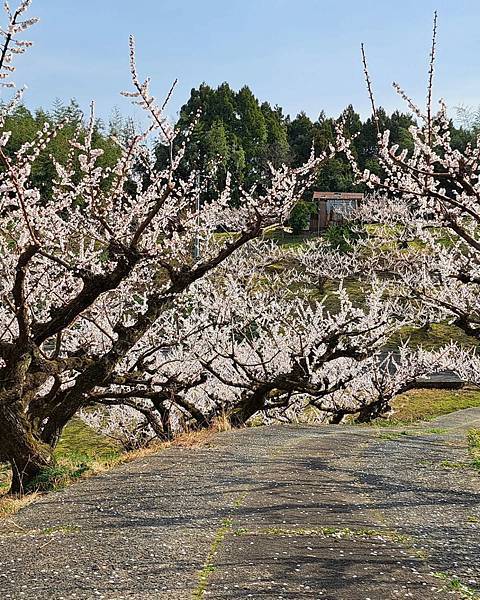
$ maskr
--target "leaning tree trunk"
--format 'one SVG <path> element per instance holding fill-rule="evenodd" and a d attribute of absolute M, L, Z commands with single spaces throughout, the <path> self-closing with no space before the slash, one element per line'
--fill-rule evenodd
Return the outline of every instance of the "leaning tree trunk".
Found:
<path fill-rule="evenodd" d="M 327 421 L 329 425 L 330 424 L 333 424 L 338 425 L 336 424 L 341 424 L 346 415 L 349 414 L 343 411 L 339 410 L 336 412 L 330 415 Z"/>
<path fill-rule="evenodd" d="M 0 406 L 0 456 L 12 466 L 12 482 L 9 494 L 22 494 L 27 491 L 34 480 L 46 468 L 52 465 L 54 461 L 52 448 L 40 441 L 34 432 L 20 405 L 20 404 Z"/>
<path fill-rule="evenodd" d="M 244 427 L 249 419 L 255 415 L 258 412 L 264 409 L 268 393 L 272 390 L 270 386 L 263 386 L 252 392 L 247 392 L 242 395 L 242 398 L 232 411 L 228 415 L 228 419 L 232 427 L 237 428 Z"/>
<path fill-rule="evenodd" d="M 388 401 L 382 400 L 383 401 L 373 403 L 369 405 L 365 405 L 359 412 L 358 416 L 356 419 L 356 423 L 368 423 L 390 411 L 391 409 Z"/>

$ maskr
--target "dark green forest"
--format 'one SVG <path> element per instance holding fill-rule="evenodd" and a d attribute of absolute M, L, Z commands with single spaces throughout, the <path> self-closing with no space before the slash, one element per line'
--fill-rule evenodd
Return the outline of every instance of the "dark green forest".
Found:
<path fill-rule="evenodd" d="M 376 127 L 371 117 L 363 120 L 350 104 L 339 116 L 331 117 L 320 111 L 317 119 L 313 120 L 302 111 L 294 118 L 285 114 L 280 106 L 259 101 L 246 85 L 236 92 L 226 82 L 214 89 L 205 83 L 192 90 L 189 100 L 180 110 L 177 127 L 182 132 L 195 123 L 182 167 L 186 173 L 193 170 L 212 174 L 204 186 L 206 198 L 222 185 L 228 171 L 232 176 L 234 195 L 240 202 L 239 188 L 261 183 L 270 163 L 277 167 L 282 164 L 297 166 L 307 161 L 312 149 L 318 154 L 334 143 L 336 122 L 341 121 L 348 134 L 353 138 L 353 150 L 360 166 L 378 174 L 380 170 L 377 158 Z M 22 105 L 16 108 L 5 124 L 5 129 L 13 132 L 6 150 L 11 155 L 25 143 L 33 140 L 37 132 L 47 121 L 53 125 L 64 123 L 64 127 L 41 154 L 32 173 L 33 182 L 45 196 L 50 196 L 54 159 L 62 163 L 70 150 L 69 144 L 79 124 L 85 128 L 85 117 L 74 99 L 66 106 L 57 100 L 50 111 L 39 110 L 32 112 Z M 355 186 L 352 171 L 345 157 L 338 155 L 323 165 L 312 188 L 324 191 L 363 191 L 360 186 Z M 105 151 L 100 161 L 106 165 L 113 164 L 119 152 L 112 136 L 128 138 L 134 128 L 131 120 L 123 118 L 116 109 L 108 123 L 97 122 L 94 134 L 96 144 Z M 415 122 L 411 114 L 396 111 L 390 114 L 381 108 L 377 112 L 381 130 L 390 129 L 391 140 L 404 148 L 412 148 L 412 142 L 409 127 Z M 454 145 L 461 149 L 474 140 L 477 128 L 465 119 L 465 126 L 450 125 Z M 292 224 L 299 229 L 308 216 L 308 201 L 313 189 L 308 189 L 292 216 Z M 155 149 L 159 163 L 167 161 L 168 151 L 159 143 Z"/>
<path fill-rule="evenodd" d="M 377 158 L 377 128 L 372 118 L 362 119 L 351 104 L 339 115 L 333 118 L 320 111 L 317 119 L 313 120 L 303 112 L 292 118 L 284 113 L 280 106 L 259 101 L 247 86 L 236 92 L 225 82 L 215 89 L 206 84 L 192 90 L 190 100 L 181 108 L 178 125 L 183 130 L 198 119 L 193 131 L 193 142 L 189 147 L 186 157 L 185 168 L 208 172 L 210 165 L 217 164 L 216 179 L 221 181 L 227 172 L 232 174 L 235 185 L 248 186 L 261 180 L 270 163 L 277 167 L 283 163 L 295 166 L 301 165 L 308 159 L 313 147 L 316 154 L 323 152 L 329 145 L 334 143 L 336 123 L 340 122 L 353 141 L 353 149 L 361 169 L 365 168 L 380 175 L 380 167 Z M 351 168 L 346 158 L 338 154 L 323 165 L 312 188 L 324 191 L 364 191 L 361 186 L 356 186 Z M 390 130 L 391 141 L 403 148 L 411 149 L 414 145 L 408 128 L 415 122 L 411 114 L 398 111 L 389 114 L 381 107 L 377 113 L 381 131 Z M 474 140 L 476 127 L 472 126 L 455 127 L 452 122 L 451 129 L 453 144 L 463 150 L 466 144 Z M 308 221 L 309 207 L 308 201 L 313 189 L 308 189 L 292 215 L 293 227 L 301 230 L 303 222 Z"/>

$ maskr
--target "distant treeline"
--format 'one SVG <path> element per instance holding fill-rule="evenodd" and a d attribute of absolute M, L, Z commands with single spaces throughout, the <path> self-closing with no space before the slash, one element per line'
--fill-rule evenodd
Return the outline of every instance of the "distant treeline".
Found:
<path fill-rule="evenodd" d="M 179 125 L 183 129 L 200 113 L 199 121 L 193 132 L 193 141 L 188 150 L 186 164 L 206 172 L 209 163 L 219 158 L 223 169 L 232 173 L 234 180 L 242 185 L 256 183 L 269 162 L 277 166 L 283 162 L 296 166 L 301 164 L 309 157 L 313 144 L 318 154 L 334 142 L 336 121 L 343 120 L 347 133 L 354 137 L 353 148 L 361 168 L 367 168 L 378 174 L 380 169 L 377 157 L 377 130 L 371 117 L 363 121 L 351 104 L 336 118 L 327 117 L 323 111 L 319 113 L 317 120 L 313 122 L 303 111 L 292 119 L 277 105 L 273 107 L 267 102 L 260 103 L 247 86 L 235 92 L 226 82 L 215 89 L 203 83 L 198 89 L 193 89 L 189 100 L 180 110 Z M 339 156 L 329 161 L 319 174 L 315 187 L 327 191 L 345 191 L 354 189 L 352 172 L 345 157 Z M 390 129 L 391 141 L 405 148 L 414 147 L 409 128 L 415 121 L 410 114 L 396 111 L 389 115 L 381 107 L 377 112 L 381 130 Z M 473 128 L 454 127 L 452 122 L 452 136 L 454 145 L 461 149 L 474 138 Z"/>
<path fill-rule="evenodd" d="M 377 159 L 376 128 L 372 118 L 363 120 L 350 104 L 336 119 L 321 112 L 314 122 L 303 111 L 292 119 L 277 105 L 273 107 L 267 102 L 260 103 L 247 86 L 236 92 L 225 82 L 215 89 L 204 83 L 197 89 L 192 89 L 190 98 L 180 111 L 177 127 L 184 129 L 197 119 L 182 167 L 186 174 L 193 169 L 205 174 L 212 173 L 205 185 L 207 196 L 223 183 L 227 172 L 231 173 L 234 189 L 260 182 L 269 162 L 277 166 L 281 164 L 300 165 L 309 157 L 313 146 L 318 154 L 334 142 L 336 122 L 341 119 L 347 132 L 354 138 L 353 148 L 361 168 L 367 168 L 376 174 L 381 170 Z M 70 149 L 69 144 L 77 125 L 84 123 L 84 116 L 75 100 L 66 106 L 57 100 L 51 111 L 38 110 L 33 112 L 20 105 L 5 124 L 5 129 L 13 131 L 7 147 L 8 154 L 14 152 L 24 143 L 33 139 L 37 131 L 47 121 L 53 124 L 67 123 L 42 154 L 34 167 L 32 178 L 43 194 L 51 194 L 50 184 L 54 167 L 51 156 L 63 163 Z M 128 137 L 134 128 L 131 121 L 123 118 L 116 109 L 107 125 L 98 121 L 95 130 L 96 143 L 105 151 L 100 162 L 111 165 L 118 156 L 118 148 L 110 136 Z M 345 157 L 338 155 L 326 163 L 319 173 L 313 187 L 325 191 L 347 191 L 356 190 L 351 169 Z M 413 143 L 408 129 L 414 122 L 412 115 L 396 111 L 389 115 L 380 107 L 378 114 L 381 130 L 390 129 L 392 142 L 410 149 Z M 463 114 L 465 126 L 457 127 L 450 125 L 453 144 L 461 150 L 475 138 L 477 127 Z M 165 162 L 169 153 L 159 144 L 156 149 L 159 162 Z"/>
<path fill-rule="evenodd" d="M 197 89 L 192 89 L 190 99 L 181 109 L 178 124 L 183 130 L 198 118 L 184 162 L 185 170 L 195 169 L 208 174 L 210 165 L 217 164 L 217 170 L 206 187 L 214 188 L 223 181 L 227 172 L 232 173 L 234 190 L 237 185 L 247 186 L 260 182 L 269 162 L 277 166 L 283 163 L 299 166 L 309 158 L 313 146 L 317 155 L 334 143 L 336 124 L 342 121 L 344 130 L 353 138 L 353 149 L 361 169 L 366 168 L 376 174 L 381 174 L 377 153 L 377 128 L 372 118 L 362 119 L 350 104 L 337 118 L 329 117 L 322 111 L 314 122 L 303 111 L 292 119 L 277 105 L 273 107 L 267 102 L 260 103 L 247 86 L 236 92 L 225 82 L 215 89 L 204 83 Z M 363 191 L 362 186 L 355 186 L 352 170 L 345 156 L 338 155 L 325 163 L 311 188 L 324 191 Z M 409 129 L 415 122 L 411 114 L 396 111 L 391 114 L 379 107 L 377 116 L 381 130 L 390 129 L 390 140 L 401 147 L 409 149 L 413 148 L 413 142 Z M 474 140 L 479 119 L 469 119 L 468 111 L 461 115 L 464 126 L 456 127 L 451 122 L 451 133 L 454 146 L 461 149 Z M 311 207 L 308 202 L 300 201 L 293 214 L 292 225 L 299 231 L 308 221 Z M 163 161 L 166 157 L 165 150 L 159 147 L 158 152 L 159 160 Z M 304 200 L 311 198 L 312 189 L 305 192 Z"/>
<path fill-rule="evenodd" d="M 77 102 L 73 99 L 67 106 L 57 99 L 51 110 L 47 111 L 40 109 L 32 111 L 20 104 L 6 120 L 4 130 L 10 131 L 11 135 L 6 147 L 6 156 L 11 156 L 21 148 L 25 143 L 33 141 L 38 133 L 47 122 L 53 126 L 62 125 L 55 136 L 41 153 L 33 165 L 31 176 L 32 183 L 38 188 L 44 197 L 50 197 L 52 193 L 52 183 L 55 179 L 55 168 L 54 161 L 64 164 L 68 155 L 72 150 L 70 142 L 77 133 L 80 125 L 80 137 L 86 133 L 85 117 Z M 102 166 L 112 166 L 120 155 L 118 146 L 112 139 L 113 135 L 120 137 L 128 137 L 133 129 L 132 121 L 123 118 L 116 109 L 112 114 L 110 121 L 107 125 L 98 120 L 95 126 L 93 136 L 96 147 L 101 148 L 104 152 L 99 161 Z M 0 163 L 0 171 L 4 168 Z"/>

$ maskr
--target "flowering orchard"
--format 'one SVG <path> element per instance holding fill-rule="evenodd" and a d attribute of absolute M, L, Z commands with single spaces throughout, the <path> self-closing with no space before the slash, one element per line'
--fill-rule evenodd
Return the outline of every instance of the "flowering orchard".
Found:
<path fill-rule="evenodd" d="M 416 377 L 448 364 L 452 352 L 423 353 L 402 349 L 397 359 L 381 355 L 381 347 L 400 326 L 421 321 L 430 304 L 426 294 L 417 305 L 401 295 L 394 299 L 381 278 L 372 276 L 366 284 L 366 300 L 360 308 L 351 301 L 341 280 L 349 275 L 364 273 L 364 249 L 342 256 L 321 243 L 308 245 L 299 251 L 286 251 L 258 240 L 266 228 L 283 222 L 323 161 L 333 153 L 311 158 L 301 168 L 271 167 L 268 178 L 262 176 L 253 188 L 242 190 L 240 201 L 232 202 L 229 178 L 214 198 L 200 206 L 201 185 L 208 175 L 191 171 L 185 176 L 181 167 L 190 132 L 176 130 L 163 115 L 174 86 L 161 104 L 150 93 L 150 81 L 138 77 L 133 38 L 130 43 L 132 90 L 124 94 L 147 113 L 149 126 L 129 139 L 117 139 L 118 158 L 113 166 L 100 166 L 102 151 L 93 145 L 95 121 L 93 105 L 88 125 L 73 137 L 66 160 L 57 162 L 51 195 L 46 199 L 30 181 L 32 166 L 61 128 L 46 125 L 31 143 L 24 144 L 12 158 L 4 150 L 10 134 L 5 129 L 5 117 L 21 100 L 22 92 L 14 92 L 10 103 L 1 107 L 0 130 L 0 459 L 12 467 L 12 492 L 19 493 L 54 462 L 53 451 L 66 424 L 77 414 L 91 425 L 118 439 L 127 447 L 143 444 L 155 436 L 166 440 L 185 428 L 204 428 L 221 416 L 239 427 L 257 414 L 266 419 L 295 419 L 305 412 L 333 423 L 357 412 L 364 420 L 388 410 L 391 397 L 413 384 Z M 448 149 L 448 137 L 441 127 L 442 113 L 434 126 L 427 120 L 428 145 L 419 129 L 413 157 L 387 152 L 388 136 L 381 138 L 389 188 L 407 189 L 406 200 L 417 198 L 413 209 L 431 226 L 431 213 L 476 250 L 474 195 L 471 190 L 447 192 L 437 182 L 435 164 L 443 164 L 449 175 L 456 168 L 475 190 L 468 169 L 479 168 L 474 149 L 461 161 L 454 151 L 436 155 L 432 149 L 437 141 Z M 15 12 L 5 5 L 8 24 L 4 29 L 0 68 L 3 85 L 11 86 L 12 60 L 31 45 L 17 37 L 36 22 L 24 15 L 32 2 L 24 0 Z M 460 246 L 442 250 L 431 240 L 437 264 L 474 264 Z M 463 323 L 476 328 L 470 306 L 477 298 L 460 294 L 455 304 Z M 316 295 L 326 279 L 337 279 L 334 308 Z M 160 139 L 168 151 L 167 165 L 159 167 L 150 141 Z M 459 290 L 479 280 L 475 270 L 467 270 L 457 280 Z M 404 284 L 425 276 L 414 261 L 415 273 L 405 272 Z M 443 300 L 441 310 L 453 311 Z"/>
<path fill-rule="evenodd" d="M 124 94 L 146 111 L 150 125 L 126 142 L 118 140 L 119 158 L 113 167 L 98 166 L 102 151 L 93 145 L 95 119 L 93 107 L 86 132 L 80 129 L 64 162 L 57 162 L 52 198 L 45 198 L 29 181 L 33 163 L 59 130 L 46 125 L 33 142 L 23 145 L 12 159 L 2 150 L 10 134 L 6 130 L 1 137 L 0 222 L 1 289 L 0 336 L 0 456 L 12 466 L 12 491 L 18 492 L 53 462 L 52 452 L 66 423 L 80 411 L 84 419 L 99 423 L 113 415 L 115 431 L 132 430 L 140 442 L 152 436 L 169 437 L 185 426 L 205 427 L 223 413 L 237 426 L 259 412 L 286 412 L 299 396 L 319 399 L 341 388 L 356 375 L 358 364 L 375 351 L 393 325 L 393 314 L 374 290 L 369 310 L 355 309 L 344 292 L 339 292 L 340 308 L 334 317 L 319 303 L 295 297 L 287 290 L 299 271 L 290 269 L 288 285 L 271 276 L 267 287 L 257 280 L 268 267 L 269 250 L 250 243 L 268 226 L 284 221 L 324 157 L 312 158 L 300 169 L 272 168 L 268 180 L 263 179 L 252 189 L 243 191 L 239 206 L 230 201 L 229 181 L 215 198 L 198 209 L 199 177 L 194 171 L 184 179 L 178 174 L 190 132 L 177 132 L 162 115 L 167 101 L 160 105 L 151 94 L 149 80 L 141 81 L 137 73 L 134 41 L 130 42 L 132 90 Z M 1 66 L 5 85 L 11 86 L 12 59 L 31 45 L 17 38 L 36 21 L 23 18 L 31 2 L 26 1 L 14 12 L 5 7 L 9 23 L 5 31 Z M 151 137 L 160 138 L 170 153 L 167 167 L 159 169 L 148 141 Z M 3 121 L 23 96 L 19 91 L 3 109 Z"/>
<path fill-rule="evenodd" d="M 339 148 L 347 154 L 359 182 L 366 184 L 375 192 L 356 215 L 360 222 L 369 224 L 370 235 L 362 243 L 369 261 L 363 261 L 363 268 L 389 276 L 396 298 L 402 297 L 415 306 L 422 319 L 428 322 L 447 320 L 471 338 L 474 347 L 480 338 L 480 138 L 461 151 L 451 140 L 451 124 L 444 101 L 440 101 L 437 113 L 433 108 L 433 90 L 437 29 L 437 17 L 435 14 L 428 80 L 426 108 L 420 109 L 398 84 L 393 85 L 417 119 L 417 124 L 410 127 L 414 150 L 402 149 L 390 143 L 390 131 L 381 131 L 365 57 L 363 52 L 366 79 L 372 105 L 373 117 L 378 129 L 378 155 L 382 170 L 382 176 L 359 170 L 350 148 L 350 142 L 339 132 Z M 452 366 L 466 377 L 467 381 L 478 383 L 479 378 L 478 361 L 473 350 L 457 349 L 457 358 Z"/>
<path fill-rule="evenodd" d="M 149 80 L 141 81 L 136 71 L 134 43 L 131 39 L 131 70 L 133 90 L 124 94 L 145 110 L 150 119 L 148 129 L 122 144 L 119 159 L 111 169 L 97 166 L 101 151 L 92 146 L 94 122 L 93 108 L 87 133 L 72 140 L 70 153 L 64 165 L 58 162 L 52 200 L 45 199 L 28 181 L 33 162 L 57 131 L 46 126 L 31 144 L 25 144 L 12 160 L 2 151 L 10 132 L 4 132 L 0 140 L 0 158 L 3 167 L 0 182 L 0 292 L 3 298 L 0 310 L 0 455 L 12 465 L 14 492 L 52 462 L 52 451 L 64 426 L 79 409 L 99 399 L 148 398 L 152 390 L 143 379 L 147 361 L 164 350 L 162 315 L 171 309 L 177 297 L 261 233 L 263 228 L 286 218 L 295 200 L 321 159 L 312 159 L 300 169 L 272 168 L 270 178 L 255 190 L 245 191 L 240 208 L 231 208 L 229 182 L 214 200 L 197 211 L 197 173 L 183 180 L 176 174 L 189 136 L 187 131 L 182 145 L 173 143 L 178 133 L 163 116 L 165 103 L 159 105 L 149 90 Z M 35 23 L 35 19 L 22 20 L 31 1 L 25 0 L 14 13 L 5 5 L 9 23 L 3 31 L 3 49 L 0 68 L 5 85 L 9 85 L 13 57 L 31 45 L 17 37 Z M 158 135 L 170 150 L 169 166 L 159 171 L 147 139 Z M 174 380 L 160 380 L 153 391 L 165 397 L 180 384 Z M 3 110 L 3 118 L 21 98 L 20 91 Z M 196 243 L 201 243 L 201 258 L 194 259 L 191 252 Z M 215 232 L 221 228 L 234 233 L 221 239 Z"/>
<path fill-rule="evenodd" d="M 82 410 L 81 417 L 86 423 L 105 434 L 120 440 L 125 447 L 135 447 L 154 437 L 168 438 L 179 432 L 208 426 L 218 419 L 227 419 L 233 427 L 245 425 L 253 416 L 267 423 L 280 420 L 340 423 L 345 416 L 358 414 L 360 420 L 369 420 L 389 411 L 392 398 L 414 386 L 418 378 L 451 367 L 453 348 L 429 352 L 404 347 L 393 357 L 381 350 L 400 326 L 418 322 L 418 311 L 400 299 L 388 299 L 388 287 L 377 279 L 370 279 L 361 308 L 353 304 L 341 282 L 344 276 L 355 271 L 361 260 L 326 249 L 323 243 L 310 243 L 300 250 L 288 251 L 266 242 L 259 241 L 250 243 L 190 287 L 169 310 L 164 312 L 138 346 L 140 360 L 136 366 L 142 378 L 142 386 L 116 393 L 111 390 L 91 394 L 97 409 Z M 318 296 L 317 281 L 327 275 L 338 280 L 338 287 L 326 297 Z M 162 351 L 152 352 L 152 339 L 163 341 Z M 114 407 L 107 413 L 104 406 Z"/>

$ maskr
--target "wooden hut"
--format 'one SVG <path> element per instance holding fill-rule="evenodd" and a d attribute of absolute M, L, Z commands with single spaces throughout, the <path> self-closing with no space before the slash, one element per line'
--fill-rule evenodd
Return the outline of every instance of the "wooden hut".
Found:
<path fill-rule="evenodd" d="M 346 192 L 317 192 L 313 193 L 313 208 L 310 220 L 309 231 L 312 233 L 319 233 L 327 228 L 329 225 L 343 222 L 346 216 L 358 207 L 364 197 L 364 193 Z"/>

